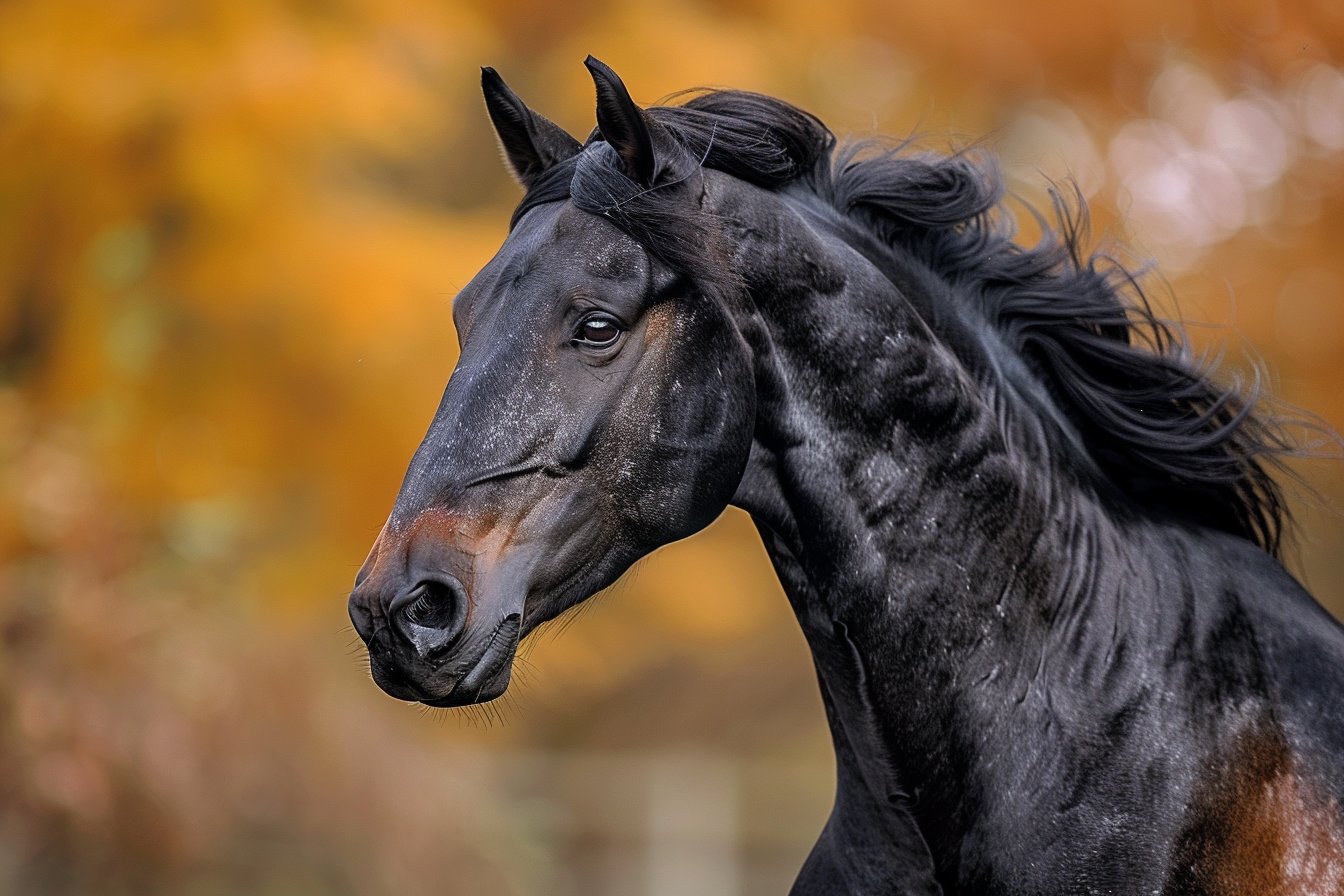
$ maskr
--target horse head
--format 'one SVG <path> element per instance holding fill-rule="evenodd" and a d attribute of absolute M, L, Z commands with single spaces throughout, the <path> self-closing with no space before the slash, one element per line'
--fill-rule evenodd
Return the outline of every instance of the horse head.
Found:
<path fill-rule="evenodd" d="M 489 701 L 506 691 L 516 646 L 530 631 L 616 580 L 637 558 L 708 525 L 726 507 L 743 473 L 752 437 L 755 394 L 747 349 L 724 306 L 608 220 L 569 201 L 547 201 L 546 182 L 580 177 L 587 162 L 617 169 L 626 196 L 611 196 L 612 207 L 658 188 L 683 189 L 693 163 L 631 99 L 620 79 L 599 61 L 588 60 L 598 92 L 598 131 L 586 147 L 522 103 L 490 68 L 483 71 L 485 101 L 510 169 L 523 186 L 543 199 L 523 208 L 501 249 L 455 299 L 453 314 L 461 353 L 436 414 L 412 461 L 387 522 L 358 575 L 348 606 L 356 631 L 368 646 L 373 678 L 389 695 L 440 707 Z"/>

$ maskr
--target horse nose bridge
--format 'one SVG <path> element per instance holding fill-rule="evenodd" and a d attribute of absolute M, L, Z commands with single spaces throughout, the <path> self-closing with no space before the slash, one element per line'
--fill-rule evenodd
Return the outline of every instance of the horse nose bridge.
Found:
<path fill-rule="evenodd" d="M 520 374 L 515 359 L 489 357 L 463 361 L 448 382 L 433 421 L 413 457 L 403 484 L 401 503 L 424 506 L 431 502 L 452 504 L 476 479 L 527 458 L 550 456 L 562 418 L 555 383 L 547 378 Z"/>

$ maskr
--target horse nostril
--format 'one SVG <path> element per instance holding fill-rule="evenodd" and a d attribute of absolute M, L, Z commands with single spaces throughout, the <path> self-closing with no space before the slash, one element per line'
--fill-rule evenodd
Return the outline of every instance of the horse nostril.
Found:
<path fill-rule="evenodd" d="M 442 580 L 423 580 L 392 603 L 389 607 L 392 625 L 426 659 L 446 649 L 454 642 L 465 626 L 467 599 L 464 588 L 454 578 L 446 577 Z"/>
<path fill-rule="evenodd" d="M 450 627 L 459 603 L 456 592 L 447 584 L 434 581 L 427 581 L 420 584 L 416 598 L 405 608 L 404 613 L 409 621 L 421 627 L 436 629 L 445 629 Z"/>

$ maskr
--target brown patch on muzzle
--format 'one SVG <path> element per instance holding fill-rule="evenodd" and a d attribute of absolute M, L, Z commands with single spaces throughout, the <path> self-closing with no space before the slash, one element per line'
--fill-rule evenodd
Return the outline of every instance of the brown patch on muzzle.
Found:
<path fill-rule="evenodd" d="M 494 522 L 434 507 L 419 514 L 406 525 L 385 524 L 358 574 L 350 600 L 350 614 L 360 635 L 369 642 L 380 619 L 405 634 L 413 624 L 418 628 L 464 628 L 471 623 L 477 579 L 487 554 L 483 549 Z M 463 603 L 461 607 L 447 606 L 449 600 Z"/>

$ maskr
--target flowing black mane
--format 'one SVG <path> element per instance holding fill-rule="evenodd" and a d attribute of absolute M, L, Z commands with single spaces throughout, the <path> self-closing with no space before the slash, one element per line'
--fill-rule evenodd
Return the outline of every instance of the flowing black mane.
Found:
<path fill-rule="evenodd" d="M 1286 515 L 1281 489 L 1269 473 L 1290 446 L 1271 423 L 1252 413 L 1257 391 L 1219 385 L 1192 357 L 1182 332 L 1156 317 L 1133 275 L 1118 263 L 1086 250 L 1086 209 L 1080 195 L 1072 204 L 1056 196 L 1055 225 L 1034 248 L 1015 244 L 1012 217 L 1004 210 L 1002 181 L 992 160 L 914 151 L 904 145 L 876 152 L 863 145 L 836 150 L 834 136 L 819 120 L 783 102 L 743 91 L 699 93 L 683 105 L 646 110 L 661 140 L 680 151 L 662 154 L 652 187 L 641 187 L 624 174 L 617 152 L 595 132 L 582 153 L 540 174 L 514 213 L 514 223 L 537 204 L 570 198 L 582 209 L 606 216 L 667 263 L 710 288 L 733 288 L 731 266 L 724 263 L 723 230 L 700 212 L 698 168 L 715 169 L 767 189 L 806 188 L 865 226 L 884 243 L 914 257 L 975 301 L 1006 344 L 1027 362 L 1075 429 L 1091 461 L 1116 488 L 1144 509 L 1244 536 L 1277 556 Z"/>

